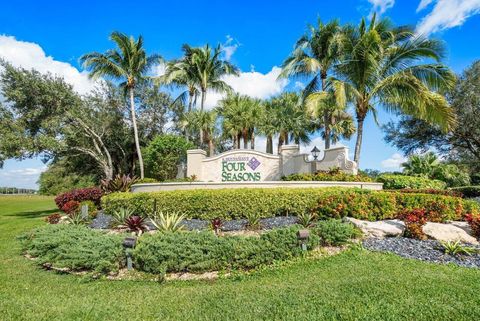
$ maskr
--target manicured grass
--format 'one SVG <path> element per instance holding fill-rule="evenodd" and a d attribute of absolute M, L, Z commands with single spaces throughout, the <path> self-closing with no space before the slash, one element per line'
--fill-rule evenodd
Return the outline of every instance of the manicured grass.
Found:
<path fill-rule="evenodd" d="M 286 267 L 260 272 L 253 275 L 214 281 L 177 282 L 162 284 L 143 281 L 92 281 L 76 276 L 58 274 L 40 269 L 20 255 L 19 243 L 14 238 L 21 232 L 42 224 L 42 217 L 54 211 L 53 199 L 40 197 L 0 197 L 0 319 L 5 320 L 242 320 L 274 319 L 280 320 L 328 320 L 332 319 L 363 320 L 480 320 L 480 270 L 430 264 L 404 259 L 391 255 L 353 251 L 322 259 L 298 262 Z"/>

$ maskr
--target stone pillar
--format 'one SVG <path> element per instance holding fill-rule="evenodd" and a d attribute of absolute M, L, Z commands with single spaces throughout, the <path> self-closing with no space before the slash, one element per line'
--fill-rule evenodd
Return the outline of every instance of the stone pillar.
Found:
<path fill-rule="evenodd" d="M 202 160 L 206 158 L 207 153 L 203 150 L 199 149 L 194 149 L 196 150 L 188 150 L 187 153 L 187 177 L 196 176 L 196 179 L 200 181 L 202 180 L 202 173 L 203 165 Z"/>
<path fill-rule="evenodd" d="M 284 145 L 280 147 L 281 176 L 286 176 L 295 173 L 297 173 L 298 169 L 297 168 L 295 159 L 299 154 L 299 149 L 300 151 L 299 145 Z"/>

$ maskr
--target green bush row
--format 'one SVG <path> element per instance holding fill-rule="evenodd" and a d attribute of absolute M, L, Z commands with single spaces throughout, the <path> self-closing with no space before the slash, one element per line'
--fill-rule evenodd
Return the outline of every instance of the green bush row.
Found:
<path fill-rule="evenodd" d="M 455 197 L 440 195 L 391 192 L 348 188 L 277 188 L 273 189 L 234 189 L 177 191 L 134 193 L 113 193 L 102 198 L 103 208 L 106 214 L 111 214 L 122 208 L 130 208 L 139 216 L 150 216 L 153 212 L 154 205 L 156 201 L 157 210 L 167 212 L 180 212 L 189 218 L 204 219 L 208 220 L 218 217 L 224 219 L 233 219 L 255 217 L 263 218 L 276 216 L 293 215 L 309 212 L 315 212 L 322 218 L 340 218 L 348 216 L 360 219 L 375 220 L 394 218 L 397 213 L 405 209 L 418 208 L 424 208 L 441 204 L 441 210 L 439 214 L 444 220 L 461 219 L 465 213 L 478 210 L 479 205 L 474 202 Z"/>
<path fill-rule="evenodd" d="M 189 232 L 144 234 L 138 240 L 138 246 L 131 252 L 136 270 L 158 274 L 169 272 L 200 272 L 222 270 L 244 270 L 289 259 L 301 255 L 301 250 L 297 235 L 300 226 L 296 225 L 286 228 L 281 228 L 270 231 L 258 237 L 243 237 L 235 236 L 217 237 L 213 232 Z M 81 226 L 73 225 L 49 225 L 24 234 L 21 239 L 24 252 L 34 257 L 39 264 L 48 263 L 58 268 L 67 268 L 74 271 L 93 271 L 105 273 L 117 271 L 119 267 L 124 266 L 125 255 L 120 242 L 124 236 L 110 235 Z M 339 220 L 330 220 L 317 223 L 312 229 L 307 244 L 307 249 L 312 249 L 320 245 L 343 245 L 358 234 L 351 223 L 344 223 Z"/>
<path fill-rule="evenodd" d="M 438 180 L 434 180 L 422 177 L 391 174 L 384 174 L 377 177 L 377 181 L 383 183 L 383 188 L 386 189 L 445 189 L 447 185 L 445 182 Z"/>
<path fill-rule="evenodd" d="M 76 225 L 54 224 L 32 230 L 19 237 L 22 245 L 23 252 L 36 258 L 36 263 L 41 265 L 48 263 L 58 268 L 67 268 L 73 271 L 81 271 L 85 270 L 106 273 L 112 271 L 117 271 L 124 263 L 124 251 L 122 247 L 122 237 L 118 235 L 113 235 L 83 226 Z"/>
<path fill-rule="evenodd" d="M 464 195 L 463 196 L 467 198 L 471 198 L 480 197 L 480 186 L 464 186 L 460 187 L 455 187 L 450 189 L 453 191 L 459 192 Z"/>
<path fill-rule="evenodd" d="M 357 182 L 372 182 L 373 180 L 369 176 L 361 174 L 355 175 L 345 173 L 341 172 L 324 172 L 320 171 L 315 173 L 307 173 L 293 174 L 286 176 L 282 177 L 282 180 L 287 181 L 336 181 Z"/>

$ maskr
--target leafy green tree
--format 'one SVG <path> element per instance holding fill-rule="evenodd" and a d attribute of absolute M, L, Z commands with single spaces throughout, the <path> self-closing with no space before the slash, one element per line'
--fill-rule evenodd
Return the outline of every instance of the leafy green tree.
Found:
<path fill-rule="evenodd" d="M 83 176 L 76 173 L 71 170 L 65 160 L 60 160 L 49 165 L 47 170 L 41 174 L 38 181 L 39 187 L 39 193 L 43 195 L 56 195 L 77 188 L 81 188 L 94 186 L 97 183 L 95 177 L 91 175 Z"/>
<path fill-rule="evenodd" d="M 341 93 L 345 93 L 345 97 L 354 104 L 357 127 L 357 138 L 355 148 L 354 160 L 359 164 L 365 118 L 370 113 L 376 114 L 376 106 L 382 106 L 387 110 L 413 116 L 439 126 L 443 131 L 447 131 L 455 126 L 455 114 L 445 98 L 441 93 L 446 90 L 451 89 L 455 82 L 455 76 L 448 67 L 440 63 L 444 50 L 444 45 L 439 41 L 418 36 L 412 28 L 404 26 L 396 28 L 386 19 L 378 20 L 374 14 L 369 24 L 363 18 L 358 26 L 347 26 L 343 28 L 341 46 L 341 57 L 335 67 L 337 78 L 333 81 L 340 81 L 335 86 Z"/>
<path fill-rule="evenodd" d="M 144 150 L 146 170 L 146 173 L 148 177 L 157 179 L 162 181 L 176 178 L 178 168 L 177 166 L 186 161 L 186 153 L 188 149 L 192 149 L 194 145 L 183 137 L 177 135 L 167 134 L 163 134 L 155 137 Z"/>
<path fill-rule="evenodd" d="M 130 99 L 130 108 L 132 124 L 140 171 L 140 177 L 144 179 L 144 167 L 138 132 L 135 104 L 135 95 L 134 91 L 137 84 L 145 78 L 147 72 L 156 64 L 163 60 L 159 55 L 147 55 L 143 46 L 143 38 L 140 36 L 137 40 L 122 33 L 118 32 L 114 32 L 110 35 L 110 39 L 116 44 L 117 48 L 109 50 L 105 53 L 92 52 L 84 55 L 80 58 L 86 68 L 91 71 L 90 76 L 94 78 L 103 77 L 122 81 L 121 85 L 129 95 Z"/>
<path fill-rule="evenodd" d="M 287 77 L 291 76 L 298 77 L 312 77 L 303 92 L 303 96 L 306 97 L 313 93 L 324 92 L 327 90 L 327 77 L 329 73 L 339 57 L 340 43 L 340 34 L 341 30 L 337 19 L 325 24 L 319 20 L 317 26 L 309 26 L 309 34 L 303 36 L 298 40 L 292 53 L 283 63 L 281 77 Z M 324 130 L 325 148 L 330 148 L 332 124 L 332 118 L 328 109 L 324 108 L 322 112 Z"/>
<path fill-rule="evenodd" d="M 444 133 L 439 126 L 429 124 L 424 121 L 407 116 L 402 117 L 398 123 L 391 122 L 381 128 L 385 131 L 385 140 L 404 152 L 406 155 L 419 152 L 424 152 L 430 149 L 434 149 L 440 154 L 449 160 L 461 163 L 469 167 L 472 176 L 480 172 L 480 61 L 476 61 L 459 76 L 455 87 L 447 96 L 448 99 L 456 115 L 459 126 L 452 128 L 448 133 Z"/>

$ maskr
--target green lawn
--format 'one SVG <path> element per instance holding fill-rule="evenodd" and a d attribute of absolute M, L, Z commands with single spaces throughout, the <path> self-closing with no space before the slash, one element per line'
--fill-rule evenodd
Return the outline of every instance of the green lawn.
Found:
<path fill-rule="evenodd" d="M 377 254 L 365 252 L 350 252 L 327 258 L 296 263 L 290 266 L 262 272 L 246 277 L 213 281 L 178 282 L 163 284 L 139 281 L 90 281 L 77 276 L 61 275 L 40 269 L 20 255 L 19 245 L 15 238 L 21 232 L 44 223 L 41 218 L 54 211 L 54 204 L 51 198 L 1 196 L 0 201 L 0 320 L 225 320 L 253 320 L 264 319 L 287 320 L 328 320 L 332 319 L 361 320 L 480 320 L 480 270 L 430 264 L 402 259 L 393 255 Z"/>

